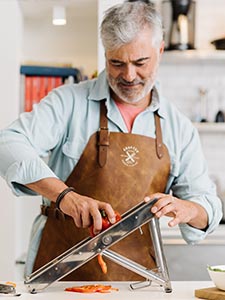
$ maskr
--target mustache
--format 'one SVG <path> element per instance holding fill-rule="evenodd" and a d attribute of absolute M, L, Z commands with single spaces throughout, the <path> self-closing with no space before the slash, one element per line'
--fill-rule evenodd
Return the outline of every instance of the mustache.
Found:
<path fill-rule="evenodd" d="M 122 77 L 118 77 L 120 78 L 115 79 L 115 81 L 117 84 L 121 84 L 119 83 L 130 86 L 138 84 L 140 84 L 144 85 L 145 83 L 145 81 L 140 79 L 135 79 L 132 81 L 128 81 L 122 78 Z"/>

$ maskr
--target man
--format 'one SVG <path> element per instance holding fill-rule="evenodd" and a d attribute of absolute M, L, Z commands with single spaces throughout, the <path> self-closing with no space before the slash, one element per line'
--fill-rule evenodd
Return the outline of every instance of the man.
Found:
<path fill-rule="evenodd" d="M 0 141 L 1 173 L 16 195 L 29 194 L 41 194 L 43 198 L 42 212 L 34 222 L 26 265 L 26 273 L 29 274 L 81 240 L 88 234 L 87 228 L 93 223 L 95 235 L 101 231 L 101 210 L 105 211 L 111 223 L 115 222 L 115 210 L 123 213 L 141 201 L 149 201 L 154 198 L 159 199 L 151 210 L 157 217 L 170 216 L 169 226 L 173 227 L 179 224 L 184 239 L 189 243 L 195 243 L 203 239 L 217 227 L 222 216 L 220 200 L 216 196 L 215 187 L 209 179 L 197 132 L 189 120 L 164 98 L 155 83 L 156 74 L 164 47 L 161 19 L 151 5 L 136 1 L 132 3 L 126 2 L 108 10 L 101 26 L 101 36 L 105 50 L 106 70 L 95 79 L 74 85 L 60 87 L 52 92 L 30 113 L 25 113 L 8 128 L 2 131 Z M 143 226 L 142 233 L 138 230 L 112 248 L 118 252 L 150 268 L 156 266 L 147 225 Z M 138 280 L 137 275 L 111 262 L 107 276 L 103 275 L 96 264 L 96 260 L 92 260 L 70 275 L 69 280 Z M 48 166 L 41 158 L 49 155 Z"/>

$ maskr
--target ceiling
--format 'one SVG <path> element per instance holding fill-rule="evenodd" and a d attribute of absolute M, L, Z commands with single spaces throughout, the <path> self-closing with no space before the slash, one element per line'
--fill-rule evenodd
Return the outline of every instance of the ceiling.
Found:
<path fill-rule="evenodd" d="M 38 19 L 42 18 L 51 17 L 54 4 L 55 5 L 64 5 L 66 8 L 66 14 L 69 16 L 77 16 L 77 15 L 81 16 L 85 15 L 85 17 L 96 17 L 97 13 L 97 0 L 18 0 L 19 3 L 21 7 L 22 12 L 25 18 L 34 19 Z"/>

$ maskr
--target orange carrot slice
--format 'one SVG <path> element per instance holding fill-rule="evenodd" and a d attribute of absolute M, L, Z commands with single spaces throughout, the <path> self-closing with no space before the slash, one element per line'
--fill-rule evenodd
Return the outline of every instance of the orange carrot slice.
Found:
<path fill-rule="evenodd" d="M 9 281 L 8 281 L 4 284 L 10 285 L 14 287 L 16 287 L 16 283 Z"/>
<path fill-rule="evenodd" d="M 73 292 L 86 293 L 108 293 L 112 291 L 118 291 L 118 289 L 116 288 L 112 288 L 112 286 L 111 285 L 107 285 L 96 284 L 92 285 L 88 285 L 76 286 L 66 288 L 65 291 Z"/>
<path fill-rule="evenodd" d="M 101 268 L 103 273 L 106 274 L 107 272 L 107 266 L 104 260 L 103 259 L 102 254 L 98 254 L 98 258 L 97 256 L 98 260 L 98 262 Z"/>

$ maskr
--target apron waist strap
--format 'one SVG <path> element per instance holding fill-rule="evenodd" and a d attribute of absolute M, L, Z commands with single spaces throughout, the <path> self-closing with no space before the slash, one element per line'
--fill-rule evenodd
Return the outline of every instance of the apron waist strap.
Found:
<path fill-rule="evenodd" d="M 55 207 L 56 206 L 51 204 L 51 206 L 43 205 L 41 205 L 41 214 L 46 216 L 52 218 L 62 221 L 67 221 L 65 220 L 73 219 L 71 217 L 65 214 L 61 211 Z"/>

